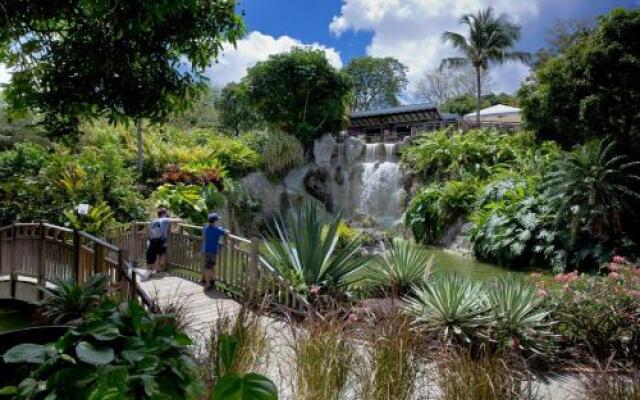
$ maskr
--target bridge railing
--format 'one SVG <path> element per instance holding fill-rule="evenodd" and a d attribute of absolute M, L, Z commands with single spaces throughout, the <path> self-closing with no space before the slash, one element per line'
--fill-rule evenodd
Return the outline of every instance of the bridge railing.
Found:
<path fill-rule="evenodd" d="M 15 223 L 9 226 L 0 228 L 0 276 L 9 276 L 11 297 L 16 297 L 16 283 L 20 280 L 29 279 L 40 288 L 59 279 L 83 283 L 93 275 L 99 273 L 105 274 L 108 278 L 109 290 L 120 291 L 125 299 L 137 298 L 148 308 L 155 307 L 150 299 L 137 285 L 135 274 L 132 273 L 123 250 L 105 240 L 84 232 L 40 222 L 41 223 Z M 39 299 L 42 299 L 42 292 L 39 292 Z"/>
<path fill-rule="evenodd" d="M 222 239 L 217 256 L 214 278 L 218 283 L 220 289 L 232 297 L 239 299 L 268 299 L 276 306 L 295 313 L 306 314 L 310 308 L 308 302 L 293 289 L 289 283 L 280 273 L 269 266 L 260 256 L 260 240 L 256 238 L 248 239 L 229 234 Z M 200 282 L 204 262 L 202 250 L 202 227 L 184 224 L 172 224 L 167 243 L 167 262 L 171 269 L 171 273 L 188 280 Z M 147 222 L 135 222 L 111 229 L 107 235 L 112 243 L 127 251 L 130 260 L 134 261 L 139 265 L 144 265 L 147 242 Z"/>

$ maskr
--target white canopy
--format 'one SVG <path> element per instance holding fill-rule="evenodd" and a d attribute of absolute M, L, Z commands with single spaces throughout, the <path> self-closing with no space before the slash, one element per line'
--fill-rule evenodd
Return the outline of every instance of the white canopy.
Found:
<path fill-rule="evenodd" d="M 493 106 L 480 110 L 480 118 L 482 122 L 503 122 L 507 123 L 512 122 L 520 122 L 520 109 L 502 104 L 498 104 Z M 476 116 L 475 112 L 464 115 L 464 120 L 470 121 L 474 121 Z"/>

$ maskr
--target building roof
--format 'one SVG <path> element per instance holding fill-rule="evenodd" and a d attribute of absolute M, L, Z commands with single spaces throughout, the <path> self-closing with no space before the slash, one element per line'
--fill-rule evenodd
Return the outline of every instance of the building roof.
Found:
<path fill-rule="evenodd" d="M 432 104 L 424 103 L 422 104 L 418 104 L 406 105 L 381 109 L 361 111 L 353 112 L 349 114 L 349 118 L 364 118 L 384 116 L 388 115 L 399 114 L 428 111 L 432 110 L 436 110 L 436 106 Z"/>
<path fill-rule="evenodd" d="M 458 121 L 462 119 L 462 116 L 458 114 L 454 113 L 444 113 L 440 112 L 440 115 L 443 121 Z"/>
<path fill-rule="evenodd" d="M 495 115 L 504 114 L 519 114 L 522 109 L 519 108 L 508 106 L 502 104 L 498 104 L 493 106 L 480 110 L 480 115 L 483 116 Z M 464 115 L 465 118 L 475 116 L 477 112 L 474 112 Z"/>

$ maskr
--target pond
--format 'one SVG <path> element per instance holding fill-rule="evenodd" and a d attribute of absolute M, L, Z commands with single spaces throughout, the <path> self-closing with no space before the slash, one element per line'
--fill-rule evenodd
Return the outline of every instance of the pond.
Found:
<path fill-rule="evenodd" d="M 433 272 L 452 272 L 472 277 L 474 280 L 483 281 L 505 274 L 512 273 L 523 277 L 527 275 L 530 271 L 515 270 L 493 264 L 480 261 L 473 257 L 466 257 L 438 247 L 429 246 L 428 248 L 434 255 Z"/>
<path fill-rule="evenodd" d="M 31 325 L 31 320 L 29 312 L 23 309 L 8 305 L 0 302 L 0 333 L 6 332 L 23 328 L 27 327 Z"/>

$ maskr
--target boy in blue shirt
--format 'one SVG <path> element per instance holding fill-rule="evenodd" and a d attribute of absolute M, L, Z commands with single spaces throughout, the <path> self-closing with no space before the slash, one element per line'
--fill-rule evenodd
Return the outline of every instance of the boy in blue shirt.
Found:
<path fill-rule="evenodd" d="M 208 215 L 208 224 L 203 227 L 203 243 L 204 263 L 203 270 L 205 281 L 205 291 L 214 288 L 215 282 L 213 278 L 213 270 L 216 264 L 216 259 L 221 236 L 228 235 L 228 231 L 217 225 L 219 217 L 215 212 Z"/>

